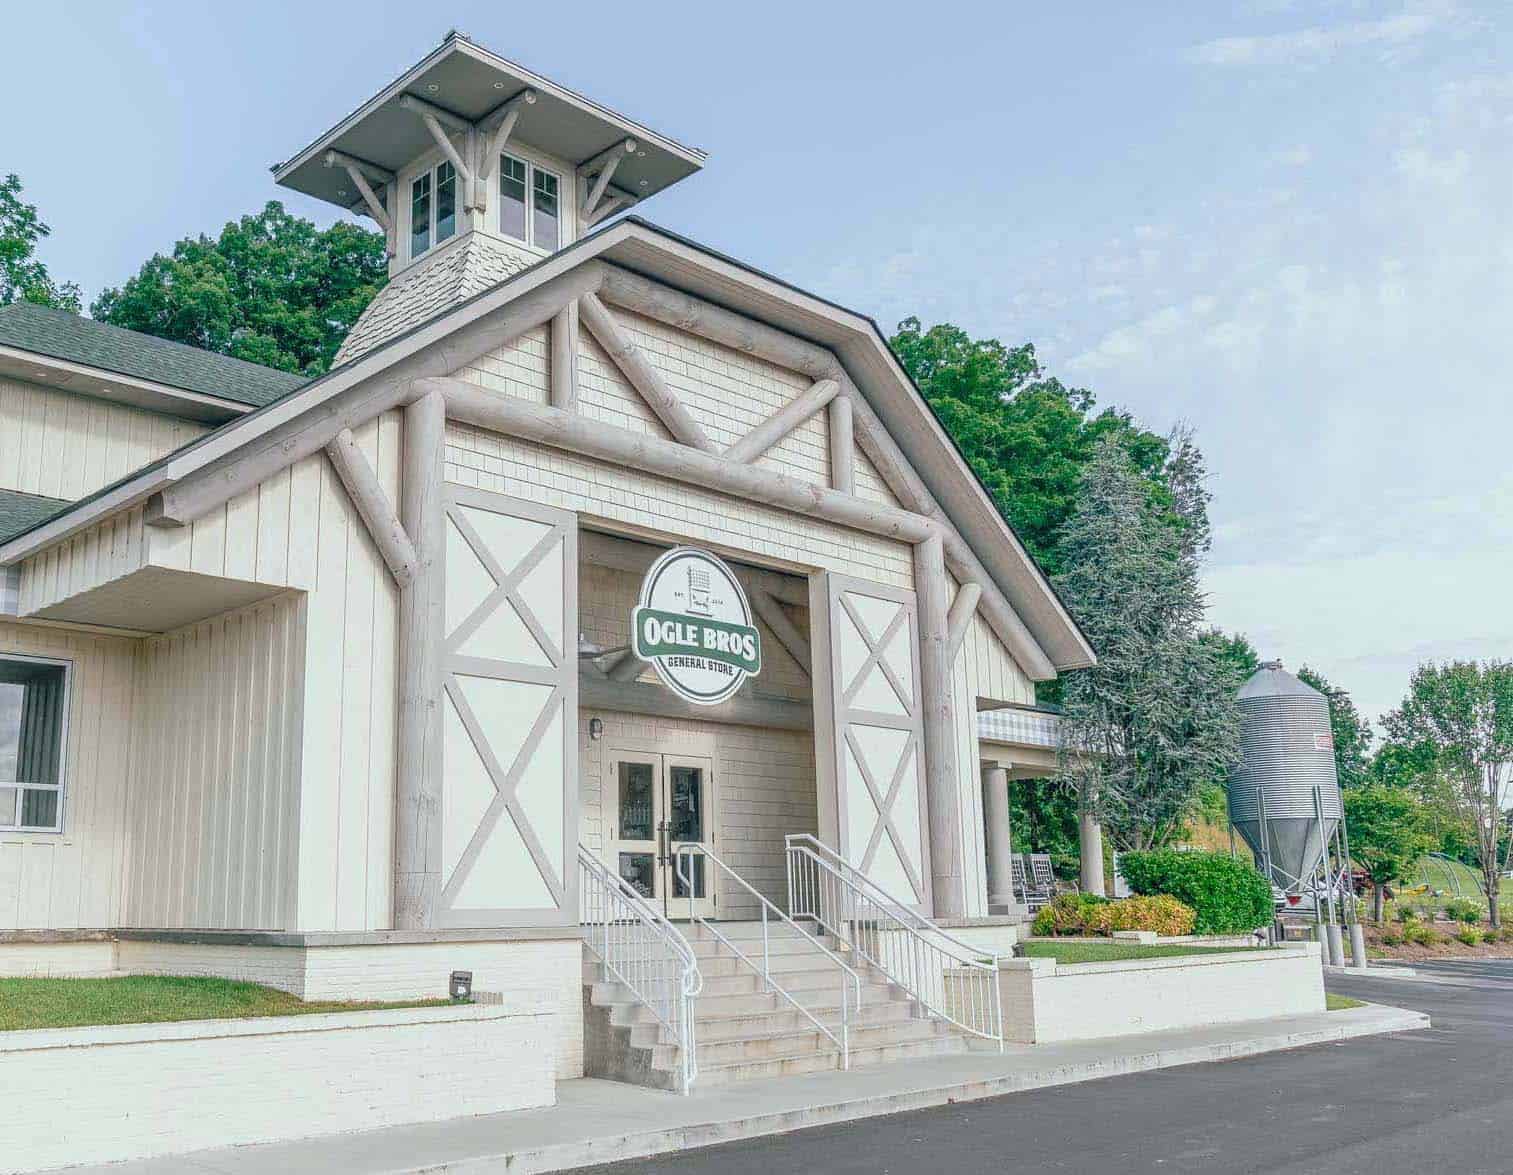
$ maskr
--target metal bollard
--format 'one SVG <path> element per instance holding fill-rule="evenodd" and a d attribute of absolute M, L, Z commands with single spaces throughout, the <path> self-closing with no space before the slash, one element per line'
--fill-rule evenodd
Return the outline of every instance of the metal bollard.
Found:
<path fill-rule="evenodd" d="M 1333 922 L 1325 924 L 1325 942 L 1326 962 L 1331 966 L 1344 967 L 1344 954 L 1341 930 L 1338 924 Z"/>

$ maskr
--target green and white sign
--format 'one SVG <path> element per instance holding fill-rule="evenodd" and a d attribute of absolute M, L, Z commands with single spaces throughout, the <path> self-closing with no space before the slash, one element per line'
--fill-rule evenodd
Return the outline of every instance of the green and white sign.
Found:
<path fill-rule="evenodd" d="M 633 651 L 638 658 L 652 663 L 663 682 L 681 697 L 695 704 L 713 705 L 728 699 L 746 679 L 761 672 L 760 638 L 745 594 L 729 567 L 713 554 L 693 548 L 676 548 L 662 555 L 647 572 L 633 616 Z"/>

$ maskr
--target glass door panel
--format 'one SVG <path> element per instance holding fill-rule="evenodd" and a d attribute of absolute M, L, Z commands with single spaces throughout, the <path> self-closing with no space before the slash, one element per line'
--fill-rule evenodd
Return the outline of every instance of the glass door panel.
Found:
<path fill-rule="evenodd" d="M 610 843 L 611 867 L 643 897 L 659 903 L 665 896 L 659 877 L 658 826 L 661 820 L 660 798 L 661 755 L 626 752 L 616 754 L 610 763 L 612 781 Z"/>
<path fill-rule="evenodd" d="M 666 755 L 664 761 L 668 843 L 670 854 L 685 845 L 712 846 L 712 773 L 708 759 Z M 693 891 L 692 914 L 708 916 L 714 914 L 714 895 L 708 882 L 709 867 L 701 854 L 685 859 L 684 868 L 689 875 L 687 882 L 674 867 L 669 878 L 669 915 L 688 916 L 690 912 L 689 889 Z"/>

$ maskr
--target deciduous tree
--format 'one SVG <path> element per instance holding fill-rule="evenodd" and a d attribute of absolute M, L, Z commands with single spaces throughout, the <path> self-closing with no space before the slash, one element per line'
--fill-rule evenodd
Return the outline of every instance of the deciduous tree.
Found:
<path fill-rule="evenodd" d="M 105 290 L 91 306 L 92 315 L 102 321 L 280 369 L 314 376 L 325 372 L 353 323 L 386 281 L 387 265 L 383 236 L 344 221 L 323 230 L 272 201 L 259 213 L 226 223 L 218 237 L 199 236 L 180 239 L 169 256 L 154 255 L 122 287 Z"/>
<path fill-rule="evenodd" d="M 1513 759 L 1513 662 L 1456 662 L 1422 664 L 1413 674 L 1408 693 L 1401 706 L 1387 716 L 1383 723 L 1394 740 L 1418 749 L 1450 783 L 1453 800 L 1473 829 L 1475 847 L 1493 925 L 1500 926 L 1498 903 L 1500 874 L 1506 863 L 1503 835 L 1505 823 L 1504 793 Z"/>
<path fill-rule="evenodd" d="M 1422 806 L 1411 790 L 1377 784 L 1365 784 L 1348 788 L 1342 795 L 1352 863 L 1363 869 L 1373 884 L 1372 917 L 1378 923 L 1382 922 L 1384 887 L 1404 877 L 1421 855 L 1432 846 L 1424 824 Z"/>

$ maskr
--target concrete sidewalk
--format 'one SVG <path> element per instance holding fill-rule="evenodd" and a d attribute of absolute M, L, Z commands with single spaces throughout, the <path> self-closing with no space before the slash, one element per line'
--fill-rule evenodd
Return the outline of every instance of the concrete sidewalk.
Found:
<path fill-rule="evenodd" d="M 70 1170 L 115 1175 L 429 1175 L 494 1172 L 525 1175 L 670 1152 L 927 1107 L 1186 1064 L 1227 1060 L 1283 1049 L 1427 1027 L 1430 1019 L 1421 1013 L 1371 1003 L 1356 1009 L 1219 1027 L 1052 1045 L 1013 1046 L 1004 1054 L 989 1052 L 716 1087 L 684 1097 L 591 1078 L 560 1083 L 557 1107 L 292 1142 L 204 1151 L 185 1156 Z"/>

